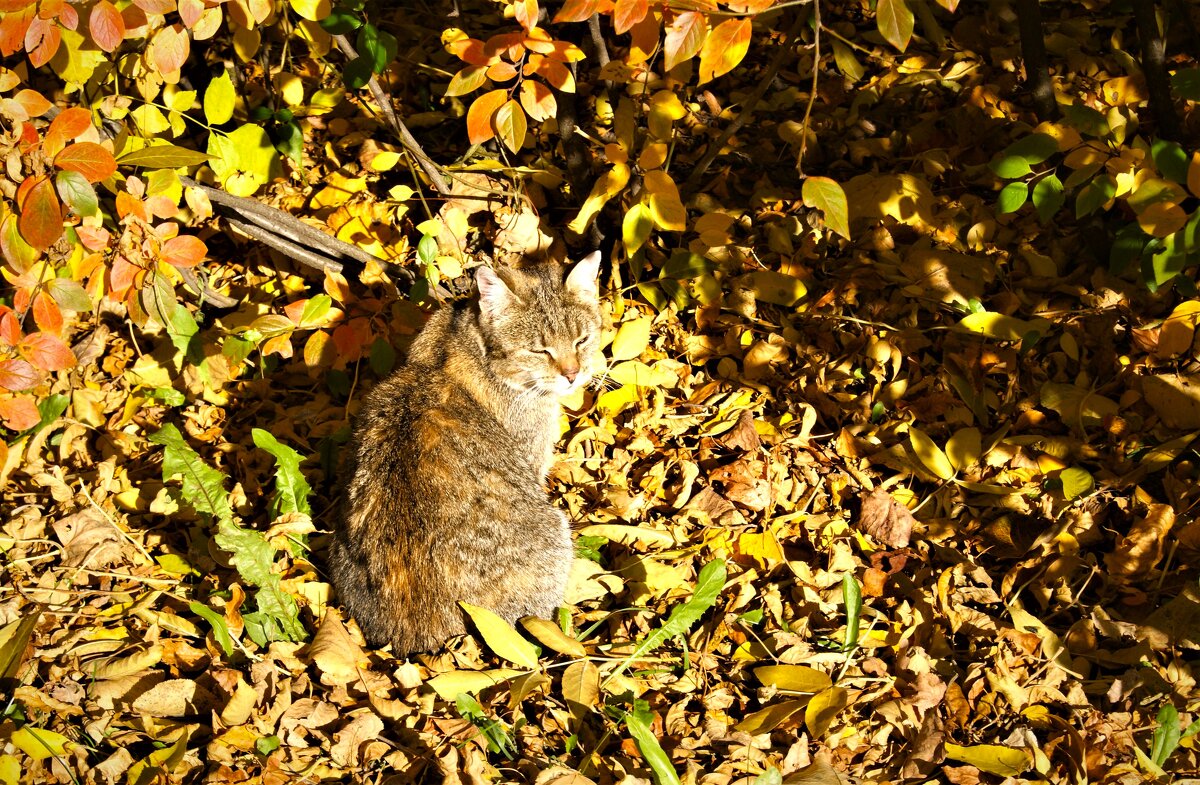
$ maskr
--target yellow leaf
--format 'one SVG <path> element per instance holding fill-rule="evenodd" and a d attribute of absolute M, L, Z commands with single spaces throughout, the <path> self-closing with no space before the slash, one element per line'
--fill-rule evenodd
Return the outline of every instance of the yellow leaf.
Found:
<path fill-rule="evenodd" d="M 928 470 L 940 479 L 947 480 L 952 478 L 955 473 L 955 469 L 946 455 L 933 441 L 927 434 L 914 427 L 910 427 L 909 432 L 911 446 L 918 457 Z"/>
<path fill-rule="evenodd" d="M 777 539 L 771 532 L 758 533 L 754 532 L 745 532 L 738 539 L 738 549 L 742 555 L 754 558 L 762 567 L 767 568 L 784 560 L 784 555 Z"/>
<path fill-rule="evenodd" d="M 584 234 L 594 217 L 608 200 L 625 188 L 630 176 L 630 169 L 628 165 L 623 163 L 618 163 L 598 178 L 585 202 L 576 218 L 570 223 L 568 228 L 576 234 Z"/>
<path fill-rule="evenodd" d="M 751 274 L 756 299 L 766 302 L 787 307 L 791 307 L 808 293 L 806 287 L 801 280 L 793 276 L 769 270 L 760 270 Z"/>
<path fill-rule="evenodd" d="M 810 700 L 805 710 L 805 723 L 814 740 L 822 739 L 839 712 L 848 705 L 848 694 L 845 689 L 838 687 L 832 687 L 819 693 Z"/>
<path fill-rule="evenodd" d="M 985 312 L 970 313 L 958 323 L 957 327 L 972 333 L 983 335 L 994 339 L 1017 342 L 1032 332 L 1044 332 L 1050 323 L 1043 319 L 1025 320 L 994 312 Z"/>
<path fill-rule="evenodd" d="M 21 769 L 18 760 L 10 755 L 0 755 L 0 785 L 18 785 L 21 773 Z"/>
<path fill-rule="evenodd" d="M 644 184 L 648 197 L 648 208 L 657 226 L 664 231 L 684 231 L 686 227 L 686 211 L 681 201 L 677 186 L 668 174 L 661 170 L 653 170 L 645 173 Z"/>
<path fill-rule="evenodd" d="M 643 246 L 648 239 L 654 224 L 648 208 L 641 202 L 630 207 L 625 216 L 622 226 L 622 240 L 627 255 L 632 256 Z"/>
<path fill-rule="evenodd" d="M 638 526 L 615 524 L 592 524 L 578 531 L 580 536 L 600 536 L 612 541 L 627 545 L 638 542 L 668 547 L 676 545 L 676 539 L 668 532 L 643 526 Z"/>
<path fill-rule="evenodd" d="M 497 109 L 493 118 L 495 129 L 499 137 L 510 150 L 515 153 L 519 151 L 525 140 L 527 129 L 527 122 L 524 110 L 516 100 L 511 99 Z"/>
<path fill-rule="evenodd" d="M 459 670 L 442 673 L 429 680 L 427 684 L 443 699 L 453 701 L 459 693 L 475 694 L 483 689 L 503 683 L 523 673 L 523 671 L 502 668 L 482 671 L 473 671 Z"/>
<path fill-rule="evenodd" d="M 966 747 L 951 743 L 945 743 L 945 753 L 948 758 L 974 766 L 983 771 L 1003 777 L 1016 777 L 1029 769 L 1033 763 L 1032 755 L 1026 750 L 994 745 L 977 745 Z"/>
<path fill-rule="evenodd" d="M 43 760 L 47 758 L 66 755 L 66 745 L 71 742 L 67 737 L 52 731 L 26 726 L 13 732 L 10 737 L 12 744 L 34 760 Z"/>
<path fill-rule="evenodd" d="M 519 634 L 508 622 L 489 609 L 464 602 L 460 602 L 461 607 L 468 613 L 489 648 L 499 656 L 523 667 L 534 669 L 538 667 L 538 658 L 536 648 Z"/>
<path fill-rule="evenodd" d="M 703 84 L 715 77 L 726 73 L 738 65 L 747 53 L 751 35 L 751 19 L 728 19 L 712 29 L 701 47 L 698 85 Z"/>
<path fill-rule="evenodd" d="M 520 620 L 521 625 L 536 639 L 543 645 L 554 651 L 576 657 L 586 657 L 586 651 L 582 643 L 563 632 L 559 626 L 548 620 L 528 615 Z"/>
<path fill-rule="evenodd" d="M 221 125 L 231 119 L 235 108 L 236 96 L 233 84 L 228 72 L 224 72 L 211 80 L 204 94 L 203 103 L 203 109 L 206 120 L 210 125 Z"/>
<path fill-rule="evenodd" d="M 608 376 L 622 385 L 632 385 L 644 387 L 655 387 L 672 385 L 678 381 L 678 377 L 669 371 L 653 368 L 642 362 L 634 360 L 630 360 L 616 365 L 608 371 Z"/>
<path fill-rule="evenodd" d="M 1154 355 L 1159 358 L 1167 358 L 1179 355 L 1191 348 L 1197 324 L 1200 323 L 1200 301 L 1190 300 L 1179 304 L 1163 322 L 1160 329 L 1158 343 Z"/>
<path fill-rule="evenodd" d="M 673 122 L 686 116 L 686 110 L 679 98 L 673 90 L 660 90 L 651 99 L 648 120 L 648 127 L 651 135 L 655 138 L 665 140 L 670 139 Z"/>
<path fill-rule="evenodd" d="M 314 22 L 319 22 L 329 16 L 331 9 L 331 5 L 330 0 L 290 0 L 291 5 L 298 15 L 307 20 Z"/>
<path fill-rule="evenodd" d="M 372 158 L 369 163 L 369 167 L 374 171 L 378 172 L 387 171 L 395 167 L 401 158 L 400 153 L 395 151 L 381 151 Z"/>
<path fill-rule="evenodd" d="M 736 725 L 737 730 L 753 735 L 769 732 L 805 707 L 807 700 L 793 700 L 776 704 L 751 714 L 746 717 Z"/>
<path fill-rule="evenodd" d="M 600 686 L 599 670 L 595 664 L 587 660 L 581 660 L 567 667 L 563 673 L 561 687 L 564 699 L 573 719 L 576 723 L 589 712 L 599 698 Z"/>
<path fill-rule="evenodd" d="M 831 687 L 832 683 L 830 676 L 824 672 L 807 666 L 797 665 L 771 665 L 753 669 L 756 676 L 763 685 L 773 686 L 778 689 L 796 692 L 819 693 Z"/>
<path fill-rule="evenodd" d="M 640 317 L 621 324 L 612 342 L 612 359 L 617 361 L 634 359 L 640 356 L 648 347 L 652 320 L 650 317 Z"/>
<path fill-rule="evenodd" d="M 276 89 L 286 105 L 290 107 L 301 107 L 304 102 L 304 84 L 298 75 L 286 72 L 281 72 L 272 77 Z"/>
<path fill-rule="evenodd" d="M 960 471 L 978 460 L 982 453 L 981 436 L 979 429 L 971 427 L 963 429 L 954 434 L 948 441 L 946 445 L 946 454 L 951 464 L 955 469 Z"/>

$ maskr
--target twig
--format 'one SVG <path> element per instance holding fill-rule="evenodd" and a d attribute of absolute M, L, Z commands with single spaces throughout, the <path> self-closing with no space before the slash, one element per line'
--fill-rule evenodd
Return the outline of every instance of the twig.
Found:
<path fill-rule="evenodd" d="M 225 220 L 235 229 L 308 267 L 321 272 L 341 272 L 343 264 L 298 245 L 260 226 L 228 216 Z"/>
<path fill-rule="evenodd" d="M 800 29 L 804 18 L 802 14 L 797 13 L 791 27 L 785 35 L 785 39 L 779 46 L 763 78 L 752 94 L 744 101 L 744 108 L 719 137 L 712 144 L 705 155 L 692 171 L 684 185 L 685 190 L 694 191 L 704 173 L 717 157 L 727 141 L 750 120 L 756 107 L 776 77 L 790 51 L 790 46 Z"/>
<path fill-rule="evenodd" d="M 606 43 L 600 25 L 600 17 L 599 13 L 595 13 L 588 20 L 588 25 L 590 36 L 595 47 L 597 60 L 602 69 L 610 62 L 610 58 Z"/>
<path fill-rule="evenodd" d="M 814 106 L 819 84 L 820 48 L 820 39 L 822 27 L 820 15 L 820 5 L 819 0 L 814 0 L 813 4 L 814 22 L 814 43 L 811 87 L 802 124 L 800 147 L 795 164 L 799 178 L 804 179 L 803 161 L 807 146 L 812 110 Z"/>
<path fill-rule="evenodd" d="M 407 151 L 413 156 L 439 194 L 445 195 L 450 193 L 450 188 L 437 166 L 425 153 L 418 142 L 395 112 L 392 106 L 390 97 L 383 91 L 375 75 L 371 75 L 367 85 L 373 97 L 391 128 Z M 356 59 L 358 54 L 346 36 L 338 35 L 333 37 L 342 53 L 350 60 Z"/>
<path fill-rule="evenodd" d="M 222 294 L 208 287 L 205 283 L 201 282 L 193 269 L 187 268 L 177 268 L 188 287 L 203 300 L 209 302 L 217 308 L 229 308 L 234 306 L 240 301 Z"/>

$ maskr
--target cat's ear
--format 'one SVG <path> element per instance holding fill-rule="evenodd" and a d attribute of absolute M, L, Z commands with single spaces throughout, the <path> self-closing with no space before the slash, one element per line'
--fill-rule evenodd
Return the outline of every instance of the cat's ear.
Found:
<path fill-rule="evenodd" d="M 475 279 L 479 290 L 481 311 L 491 316 L 495 316 L 502 313 L 519 300 L 509 287 L 492 268 L 486 265 L 482 265 L 476 269 Z"/>
<path fill-rule="evenodd" d="M 598 284 L 599 267 L 602 253 L 598 250 L 593 252 L 575 265 L 566 277 L 565 286 L 568 290 L 588 299 L 597 299 L 599 295 Z"/>

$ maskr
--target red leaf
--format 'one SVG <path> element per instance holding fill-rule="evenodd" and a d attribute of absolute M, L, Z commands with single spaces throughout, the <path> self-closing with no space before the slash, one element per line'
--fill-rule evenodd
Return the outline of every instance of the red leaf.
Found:
<path fill-rule="evenodd" d="M 28 53 L 29 61 L 35 68 L 39 68 L 50 60 L 57 51 L 61 40 L 61 31 L 55 22 L 35 17 L 26 31 L 24 42 L 25 48 Z"/>
<path fill-rule="evenodd" d="M 10 391 L 21 391 L 37 386 L 41 377 L 29 363 L 21 359 L 0 360 L 0 389 L 6 389 Z"/>
<path fill-rule="evenodd" d="M 126 29 L 124 20 L 117 8 L 108 0 L 99 0 L 93 8 L 89 16 L 89 30 L 92 38 L 100 49 L 106 52 L 110 52 L 117 48 L 124 39 Z"/>
<path fill-rule="evenodd" d="M 23 202 L 18 223 L 18 227 L 23 238 L 36 249 L 44 250 L 54 243 L 63 233 L 63 222 L 62 207 L 52 183 L 48 178 L 42 177 L 28 191 Z"/>
<path fill-rule="evenodd" d="M 365 343 L 365 338 L 359 331 L 349 324 L 342 324 L 334 330 L 332 337 L 338 352 L 339 359 L 343 361 L 352 361 L 360 357 Z"/>
<path fill-rule="evenodd" d="M 23 49 L 26 33 L 33 19 L 36 8 L 31 5 L 15 13 L 7 11 L 0 13 L 0 54 L 10 56 Z"/>
<path fill-rule="evenodd" d="M 162 259 L 172 266 L 180 268 L 189 268 L 198 265 L 207 253 L 207 247 L 205 243 L 193 235 L 184 235 L 172 238 L 164 243 L 162 249 Z"/>
<path fill-rule="evenodd" d="M 707 33 L 706 15 L 690 11 L 678 14 L 668 27 L 664 44 L 664 69 L 669 72 L 677 65 L 690 59 L 700 50 Z"/>
<path fill-rule="evenodd" d="M 38 291 L 34 296 L 32 310 L 35 322 L 42 331 L 56 335 L 60 335 L 64 321 L 61 311 L 54 298 L 44 291 Z"/>
<path fill-rule="evenodd" d="M 612 16 L 614 30 L 618 35 L 626 32 L 636 24 L 644 19 L 649 9 L 648 0 L 616 0 Z"/>
<path fill-rule="evenodd" d="M 508 101 L 507 92 L 501 89 L 496 89 L 482 95 L 473 102 L 467 114 L 467 126 L 470 144 L 479 144 L 492 138 L 495 134 L 492 119 L 498 109 Z"/>
<path fill-rule="evenodd" d="M 28 396 L 20 396 L 11 398 L 0 400 L 0 419 L 6 428 L 13 431 L 21 431 L 31 428 L 40 422 L 41 416 L 32 397 Z"/>
<path fill-rule="evenodd" d="M 598 10 L 599 0 L 567 0 L 553 19 L 553 23 L 570 22 L 579 22 L 588 20 Z"/>
<path fill-rule="evenodd" d="M 27 335 L 18 347 L 20 354 L 34 366 L 46 371 L 57 371 L 73 367 L 76 363 L 76 358 L 64 341 L 56 336 L 42 332 Z"/>
<path fill-rule="evenodd" d="M 107 149 L 93 142 L 78 142 L 67 147 L 54 158 L 54 164 L 61 169 L 80 173 L 91 183 L 99 182 L 113 175 L 116 171 L 117 165 L 114 157 Z"/>

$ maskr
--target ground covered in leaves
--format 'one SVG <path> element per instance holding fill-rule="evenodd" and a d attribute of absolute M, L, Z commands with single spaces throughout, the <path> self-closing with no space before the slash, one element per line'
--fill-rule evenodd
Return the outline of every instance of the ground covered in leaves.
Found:
<path fill-rule="evenodd" d="M 851 89 L 840 72 L 821 72 L 811 125 L 817 135 L 804 167 L 845 184 L 852 241 L 830 234 L 805 206 L 794 167 L 812 57 L 783 71 L 687 207 L 699 217 L 683 256 L 650 260 L 685 282 L 695 299 L 669 302 L 676 288 L 630 285 L 641 274 L 617 257 L 602 387 L 569 402 L 551 493 L 577 524 L 578 557 L 564 633 L 560 627 L 480 628 L 445 651 L 404 661 L 365 647 L 352 620 L 341 618 L 322 567 L 326 534 L 338 492 L 335 458 L 362 393 L 401 358 L 423 312 L 371 269 L 352 283 L 328 278 L 323 290 L 366 334 L 384 336 L 359 362 L 338 362 L 347 334 L 240 358 L 227 347 L 173 385 L 177 348 L 165 332 L 129 330 L 116 314 L 99 314 L 73 336 L 79 369 L 57 373 L 41 427 L 9 445 L 0 482 L 0 672 L 8 686 L 0 782 L 1136 782 L 1199 770 L 1200 500 L 1193 285 L 1149 289 L 1136 274 L 1111 272 L 1103 227 L 1028 208 L 1002 214 L 995 203 L 1002 182 L 986 164 L 1035 125 L 1015 103 L 1015 38 L 997 34 L 1009 21 L 961 11 L 946 46 L 861 53 L 863 80 Z M 276 184 L 263 199 L 338 227 L 360 219 L 374 248 L 406 248 L 409 239 L 389 227 L 397 197 L 386 177 L 355 168 L 381 127 L 352 103 L 313 123 L 307 183 Z M 206 347 L 268 313 L 273 304 L 322 291 L 320 282 L 245 239 L 209 235 L 211 284 L 243 305 L 211 316 L 201 325 Z M 1099 87 L 1122 71 L 1106 52 L 1115 30 L 1070 29 L 1062 88 L 1111 122 L 1133 117 L 1140 99 L 1134 86 Z M 686 173 L 721 127 L 718 99 L 686 106 L 672 166 Z M 424 113 L 419 131 L 437 160 L 451 160 L 455 118 Z M 767 66 L 769 51 L 756 50 L 732 77 L 750 90 Z M 1040 127 L 1066 150 L 1080 135 L 1066 122 Z M 427 74 L 392 86 L 419 108 Z M 265 533 L 271 546 L 264 573 L 246 529 Z M 323 324 L 324 314 L 290 314 L 293 324 Z M 572 215 L 544 215 L 543 227 L 563 226 Z M 485 228 L 471 236 L 483 246 L 497 239 Z"/>

